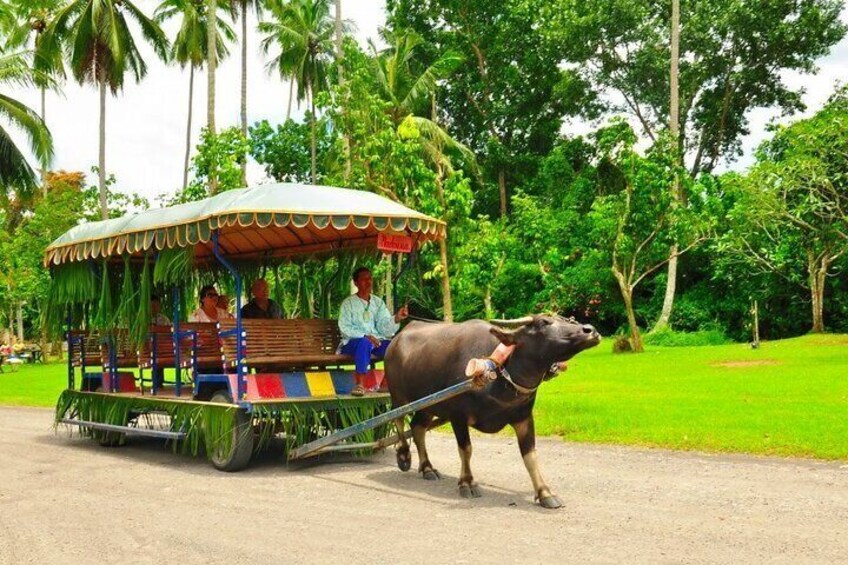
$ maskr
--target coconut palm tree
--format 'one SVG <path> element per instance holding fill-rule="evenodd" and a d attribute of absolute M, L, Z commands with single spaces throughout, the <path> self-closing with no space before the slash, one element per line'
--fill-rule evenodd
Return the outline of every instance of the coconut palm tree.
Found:
<path fill-rule="evenodd" d="M 417 49 L 423 44 L 423 39 L 413 31 L 405 30 L 396 33 L 383 32 L 383 38 L 389 46 L 380 52 L 369 39 L 373 57 L 372 62 L 374 75 L 382 98 L 391 104 L 390 115 L 397 125 L 409 114 L 427 114 L 432 92 L 436 90 L 438 81 L 446 78 L 460 65 L 464 58 L 456 52 L 448 51 L 436 59 L 431 65 L 422 68 L 416 64 Z"/>
<path fill-rule="evenodd" d="M 25 192 L 34 189 L 37 185 L 37 178 L 33 169 L 4 126 L 8 123 L 27 134 L 29 148 L 43 169 L 47 168 L 53 156 L 52 138 L 43 121 L 35 111 L 0 91 L 0 148 L 0 189 L 7 190 L 14 188 Z M 30 53 L 22 52 L 0 55 L 0 90 L 7 86 L 22 87 L 30 87 L 39 84 L 52 85 L 50 77 L 33 70 L 28 63 Z"/>
<path fill-rule="evenodd" d="M 260 17 L 264 1 L 262 0 L 231 0 L 233 12 L 239 14 L 241 18 L 241 101 L 240 113 L 242 134 L 246 139 L 248 133 L 247 114 L 247 14 L 251 9 Z M 247 159 L 242 160 L 242 185 L 247 186 L 246 172 Z"/>
<path fill-rule="evenodd" d="M 462 56 L 450 50 L 437 58 L 431 65 L 424 67 L 417 64 L 416 51 L 423 42 L 420 36 L 411 31 L 406 30 L 397 33 L 383 32 L 383 38 L 390 46 L 379 52 L 373 42 L 369 42 L 372 52 L 372 72 L 381 97 L 390 104 L 389 113 L 395 124 L 407 123 L 414 126 L 421 134 L 420 138 L 425 158 L 436 173 L 437 198 L 443 210 L 447 211 L 447 201 L 443 181 L 454 172 L 455 164 L 459 163 L 474 174 L 479 176 L 475 156 L 466 146 L 455 140 L 438 124 L 435 97 L 438 81 L 444 79 L 454 71 L 462 61 Z M 449 274 L 449 265 L 447 245 L 443 238 L 440 242 L 440 255 L 444 319 L 452 322 L 453 316 Z"/>
<path fill-rule="evenodd" d="M 187 114 L 186 141 L 183 176 L 183 190 L 187 189 L 191 147 L 191 136 L 193 101 L 194 75 L 196 69 L 202 68 L 207 59 L 207 20 L 203 4 L 197 0 L 163 0 L 154 13 L 154 18 L 159 24 L 174 18 L 180 18 L 180 27 L 172 43 L 171 56 L 182 68 L 189 67 L 188 109 Z M 225 41 L 216 42 L 218 58 L 224 58 L 228 53 L 226 42 L 233 42 L 236 34 L 226 21 L 219 16 L 217 20 L 217 32 Z M 221 2 L 221 9 L 226 9 L 225 5 Z"/>
<path fill-rule="evenodd" d="M 147 66 L 129 29 L 129 21 L 133 21 L 139 26 L 142 35 L 162 60 L 168 60 L 169 42 L 157 24 L 149 18 L 130 0 L 73 0 L 60 10 L 44 32 L 38 50 L 42 54 L 64 47 L 69 59 L 69 64 L 74 77 L 80 84 L 89 83 L 98 85 L 100 96 L 99 155 L 98 168 L 101 211 L 102 219 L 108 219 L 105 152 L 106 96 L 107 88 L 115 95 L 123 86 L 126 74 L 130 71 L 137 82 L 146 75 Z"/>
<path fill-rule="evenodd" d="M 327 88 L 327 77 L 329 66 L 334 58 L 333 43 L 335 23 L 329 9 L 329 0 L 293 0 L 289 2 L 274 0 L 269 3 L 272 19 L 259 23 L 259 30 L 266 35 L 261 44 L 266 54 L 276 48 L 280 50 L 268 64 L 269 70 L 275 70 L 284 78 L 289 78 L 297 83 L 297 101 L 309 100 L 311 110 L 311 182 L 316 185 L 316 120 L 315 97 L 316 93 Z"/>

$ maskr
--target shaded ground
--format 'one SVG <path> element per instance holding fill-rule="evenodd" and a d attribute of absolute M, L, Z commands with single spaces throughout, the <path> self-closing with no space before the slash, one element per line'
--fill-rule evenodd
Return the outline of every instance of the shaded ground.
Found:
<path fill-rule="evenodd" d="M 729 456 L 569 444 L 554 440 L 539 441 L 544 475 L 566 505 L 561 511 L 546 511 L 532 504 L 529 481 L 512 439 L 500 437 L 474 437 L 474 469 L 485 497 L 471 501 L 457 498 L 458 456 L 449 434 L 431 435 L 431 456 L 446 478 L 434 484 L 395 469 L 393 452 L 362 460 L 339 460 L 318 465 L 286 467 L 278 457 L 265 456 L 246 472 L 230 475 L 217 472 L 203 460 L 174 455 L 156 443 L 140 440 L 125 448 L 108 449 L 52 432 L 50 410 L 0 407 L 0 563 L 254 563 L 277 562 L 409 563 L 568 562 L 840 562 L 848 552 L 848 464 Z"/>

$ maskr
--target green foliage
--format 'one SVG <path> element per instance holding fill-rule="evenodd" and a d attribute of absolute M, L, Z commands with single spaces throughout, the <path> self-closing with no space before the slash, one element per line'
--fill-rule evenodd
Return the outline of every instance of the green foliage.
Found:
<path fill-rule="evenodd" d="M 302 123 L 289 119 L 274 128 L 266 119 L 256 123 L 249 128 L 250 155 L 263 166 L 267 175 L 278 182 L 288 182 L 307 183 L 310 179 L 310 131 L 309 119 Z M 317 158 L 319 165 L 319 172 L 323 170 L 323 165 L 334 139 L 327 128 L 319 127 L 317 131 Z"/>
<path fill-rule="evenodd" d="M 192 160 L 193 179 L 187 188 L 168 204 L 182 203 L 199 200 L 209 196 L 208 190 L 209 180 L 213 174 L 217 179 L 217 184 L 219 192 L 241 187 L 241 166 L 250 150 L 250 142 L 243 136 L 239 127 L 234 126 L 222 130 L 215 134 L 209 132 L 206 128 L 202 129 L 200 142 L 196 149 L 196 153 Z"/>
<path fill-rule="evenodd" d="M 116 182 L 115 174 L 109 174 L 106 180 L 107 205 L 109 212 L 109 218 L 118 218 L 127 214 L 147 210 L 150 206 L 149 201 L 135 192 L 129 194 L 115 191 L 111 188 Z M 86 188 L 83 192 L 83 218 L 87 221 L 101 221 L 100 196 L 99 187 L 93 185 Z M 95 166 L 91 168 L 92 174 L 97 175 L 99 169 Z"/>

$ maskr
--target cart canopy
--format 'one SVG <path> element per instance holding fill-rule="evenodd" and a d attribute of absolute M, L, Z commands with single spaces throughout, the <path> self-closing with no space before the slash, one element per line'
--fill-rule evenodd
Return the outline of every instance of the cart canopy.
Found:
<path fill-rule="evenodd" d="M 196 262 L 213 260 L 212 235 L 217 229 L 219 249 L 225 256 L 237 259 L 252 259 L 284 257 L 374 246 L 379 233 L 409 236 L 416 244 L 445 237 L 445 223 L 371 192 L 324 186 L 280 183 L 227 191 L 203 200 L 76 226 L 55 240 L 45 251 L 45 265 L 55 265 L 99 258 L 120 257 L 126 254 L 140 256 L 150 251 L 194 246 Z"/>

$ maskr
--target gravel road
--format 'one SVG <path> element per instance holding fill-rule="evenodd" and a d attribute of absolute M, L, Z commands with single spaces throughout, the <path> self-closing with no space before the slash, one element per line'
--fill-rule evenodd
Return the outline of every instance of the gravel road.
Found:
<path fill-rule="evenodd" d="M 665 563 L 846 562 L 848 551 L 848 463 L 701 454 L 564 443 L 554 439 L 541 439 L 539 448 L 543 474 L 566 506 L 553 512 L 533 505 L 530 482 L 513 439 L 502 437 L 475 437 L 472 467 L 485 495 L 478 500 L 459 499 L 456 488 L 459 460 L 451 434 L 430 434 L 430 457 L 446 478 L 428 483 L 412 472 L 402 473 L 395 467 L 393 450 L 365 460 L 341 459 L 317 464 L 285 466 L 280 456 L 263 455 L 249 470 L 229 475 L 215 471 L 205 460 L 175 455 L 155 441 L 136 439 L 127 447 L 110 449 L 51 430 L 51 411 L 0 407 L 0 563 L 305 563 L 565 563 L 606 562 Z"/>

